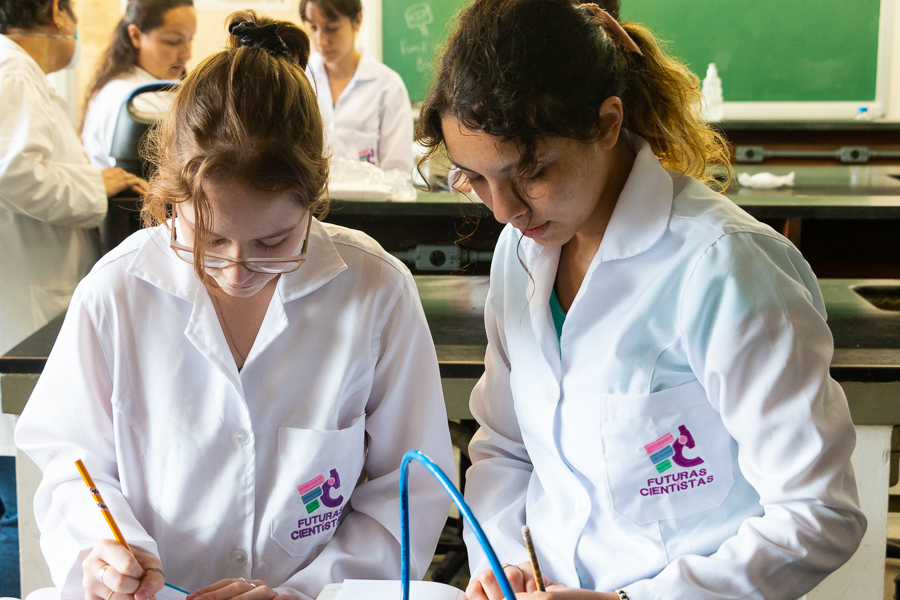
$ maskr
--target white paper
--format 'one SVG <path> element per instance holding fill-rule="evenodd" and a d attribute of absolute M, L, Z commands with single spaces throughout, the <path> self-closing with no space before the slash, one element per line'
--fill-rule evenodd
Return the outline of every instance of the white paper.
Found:
<path fill-rule="evenodd" d="M 766 172 L 762 172 L 751 175 L 745 172 L 738 174 L 738 180 L 741 186 L 748 188 L 759 189 L 773 189 L 785 186 L 794 186 L 795 172 L 792 172 L 787 175 L 779 176 Z"/>
<path fill-rule="evenodd" d="M 348 579 L 343 582 L 335 600 L 402 600 L 400 580 L 356 580 Z M 445 584 L 428 581 L 411 581 L 410 586 L 410 600 L 465 600 L 465 595 L 463 591 Z"/>
<path fill-rule="evenodd" d="M 188 594 L 179 589 L 166 584 L 162 589 L 155 593 L 156 600 L 184 600 Z"/>
<path fill-rule="evenodd" d="M 385 171 L 367 162 L 361 161 L 354 161 L 340 157 L 332 157 L 330 165 L 328 191 L 331 199 L 354 200 L 376 200 L 415 201 L 417 197 L 417 191 L 410 181 L 408 176 L 395 169 Z"/>

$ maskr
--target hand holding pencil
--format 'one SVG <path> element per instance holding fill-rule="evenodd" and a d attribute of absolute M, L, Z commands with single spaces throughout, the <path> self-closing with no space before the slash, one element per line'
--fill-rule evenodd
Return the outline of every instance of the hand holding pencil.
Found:
<path fill-rule="evenodd" d="M 129 546 L 82 461 L 78 459 L 76 466 L 117 541 L 101 539 L 82 562 L 83 572 L 82 583 L 88 600 L 126 600 L 132 596 L 136 600 L 148 600 L 163 587 L 165 580 L 158 557 L 140 548 Z"/>
<path fill-rule="evenodd" d="M 516 565 L 504 564 L 504 572 L 513 591 L 518 595 L 524 593 L 544 592 L 548 591 L 546 586 L 555 585 L 544 577 L 541 571 L 528 525 L 522 525 L 522 534 L 530 560 Z M 492 570 L 488 568 L 480 575 L 471 579 L 465 591 L 467 600 L 506 600 Z M 552 593 L 570 589 L 560 585 L 549 588 Z M 568 599 L 562 598 L 559 600 L 587 600 L 589 599 L 575 598 Z M 591 600 L 601 600 L 592 598 Z"/>

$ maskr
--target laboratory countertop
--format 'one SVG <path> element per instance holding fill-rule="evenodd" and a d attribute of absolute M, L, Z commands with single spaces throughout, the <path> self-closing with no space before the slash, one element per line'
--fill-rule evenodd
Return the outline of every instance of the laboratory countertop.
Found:
<path fill-rule="evenodd" d="M 900 189 L 895 190 L 897 195 L 837 195 L 829 193 L 817 194 L 800 193 L 796 190 L 752 190 L 741 189 L 729 192 L 729 197 L 749 214 L 758 219 L 791 218 L 820 219 L 900 219 Z M 491 213 L 484 204 L 458 194 L 442 193 L 422 193 L 416 202 L 395 202 L 333 199 L 325 222 L 336 221 L 343 216 L 396 216 L 490 217 Z"/>
<path fill-rule="evenodd" d="M 835 350 L 831 368 L 831 375 L 840 382 L 900 382 L 900 311 L 877 308 L 855 290 L 864 291 L 869 288 L 896 295 L 900 290 L 900 280 L 872 280 L 824 279 L 820 282 L 829 316 L 828 321 L 835 340 Z M 489 283 L 487 276 L 416 276 L 416 283 L 435 344 L 443 378 L 474 379 L 482 375 L 486 340 L 483 323 L 483 311 Z M 0 373 L 40 374 L 62 324 L 63 317 L 59 316 L 0 359 Z"/>
<path fill-rule="evenodd" d="M 900 166 L 832 166 L 764 165 L 734 165 L 735 175 L 726 193 L 736 204 L 758 219 L 900 219 Z M 490 211 L 478 198 L 447 192 L 420 192 L 415 202 L 388 202 L 381 200 L 347 200 L 334 197 L 326 221 L 339 222 L 342 216 L 399 216 L 448 217 L 490 217 Z M 742 188 L 737 181 L 737 174 L 767 172 L 777 175 L 786 175 L 792 171 L 796 174 L 794 186 L 768 190 Z M 137 226 L 138 198 L 117 197 L 110 200 L 110 213 L 131 223 L 122 232 L 110 231 L 105 234 L 117 240 L 122 239 Z M 115 223 L 108 223 L 107 227 L 116 227 Z"/>
<path fill-rule="evenodd" d="M 900 219 L 900 166 L 830 166 L 734 165 L 735 176 L 725 194 L 754 217 L 763 219 L 786 218 L 843 219 Z M 475 197 L 445 192 L 420 192 L 416 201 L 410 202 L 334 199 L 327 220 L 339 220 L 341 216 L 421 216 L 482 217 L 491 215 L 489 209 Z M 795 172 L 795 185 L 769 190 L 742 188 L 736 180 L 739 173 L 755 174 L 767 171 L 777 176 Z"/>
<path fill-rule="evenodd" d="M 870 131 L 878 132 L 887 131 L 900 131 L 900 122 L 894 121 L 862 120 L 816 120 L 794 121 L 790 120 L 776 121 L 754 120 L 726 120 L 714 124 L 717 128 L 725 132 L 734 131 L 754 131 L 758 130 L 785 131 Z"/>

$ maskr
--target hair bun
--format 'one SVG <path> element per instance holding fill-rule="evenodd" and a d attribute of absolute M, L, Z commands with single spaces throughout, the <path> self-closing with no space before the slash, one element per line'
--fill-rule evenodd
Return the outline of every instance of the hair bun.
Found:
<path fill-rule="evenodd" d="M 305 70 L 309 59 L 311 49 L 309 37 L 303 29 L 288 21 L 275 20 L 259 14 L 252 10 L 245 10 L 231 14 L 228 19 L 228 30 L 231 35 L 229 45 L 234 48 L 241 47 L 260 48 L 267 51 L 271 56 L 282 56 L 295 63 Z"/>
<path fill-rule="evenodd" d="M 274 56 L 282 56 L 289 59 L 292 59 L 289 49 L 282 39 L 278 36 L 277 29 L 277 25 L 273 23 L 266 25 L 258 26 L 248 22 L 233 23 L 229 27 L 229 33 L 239 39 L 242 46 L 247 47 L 262 48 Z"/>

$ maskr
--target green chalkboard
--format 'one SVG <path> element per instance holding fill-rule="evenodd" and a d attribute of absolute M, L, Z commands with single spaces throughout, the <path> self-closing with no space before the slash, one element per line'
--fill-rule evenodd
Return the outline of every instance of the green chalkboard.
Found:
<path fill-rule="evenodd" d="M 383 62 L 401 75 L 408 89 L 411 100 L 415 102 L 423 100 L 432 82 L 435 55 L 439 51 L 451 29 L 455 24 L 455 15 L 469 0 L 383 0 L 382 17 L 383 30 L 382 43 Z"/>
<path fill-rule="evenodd" d="M 876 99 L 876 84 L 881 0 L 686 0 L 622 0 L 622 20 L 643 23 L 660 36 L 669 41 L 668 52 L 686 61 L 696 74 L 703 78 L 708 63 L 715 62 L 722 82 L 725 102 L 820 102 L 849 101 L 870 102 Z"/>
<path fill-rule="evenodd" d="M 697 0 L 621 0 L 622 20 L 642 22 L 667 42 L 668 52 L 682 59 L 702 79 L 708 63 L 716 62 L 726 102 L 870 102 L 876 100 L 876 88 L 881 0 Z M 434 58 L 455 23 L 455 15 L 470 0 L 383 0 L 383 61 L 402 75 L 414 102 L 423 99 L 431 83 Z"/>

